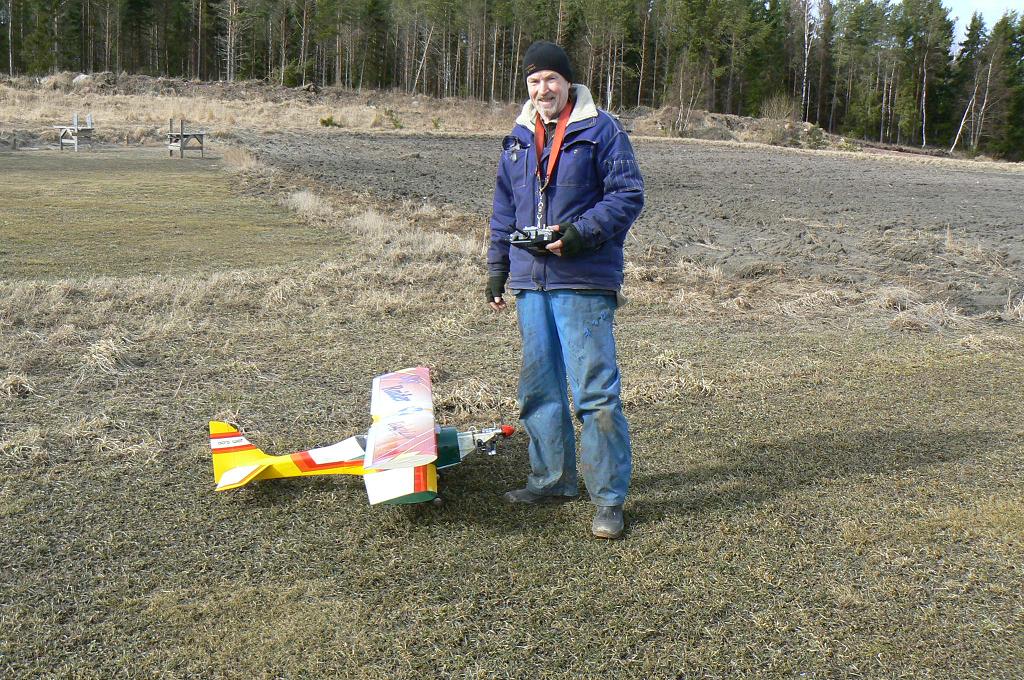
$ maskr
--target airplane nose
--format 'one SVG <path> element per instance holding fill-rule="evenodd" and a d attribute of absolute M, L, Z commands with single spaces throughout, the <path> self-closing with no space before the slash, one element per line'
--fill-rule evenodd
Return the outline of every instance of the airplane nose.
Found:
<path fill-rule="evenodd" d="M 500 429 L 501 429 L 502 434 L 505 438 L 512 436 L 515 432 L 515 428 L 510 425 L 502 425 Z"/>

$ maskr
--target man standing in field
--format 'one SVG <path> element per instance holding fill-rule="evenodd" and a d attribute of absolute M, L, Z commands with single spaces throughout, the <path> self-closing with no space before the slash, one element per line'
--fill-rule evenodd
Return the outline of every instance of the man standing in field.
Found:
<path fill-rule="evenodd" d="M 553 43 L 541 41 L 529 46 L 523 58 L 529 96 L 511 134 L 504 138 L 493 203 L 486 298 L 497 312 L 507 307 L 503 297 L 506 281 L 514 295 L 524 350 L 519 388 L 520 416 L 530 437 L 529 454 L 531 470 L 525 487 L 504 494 L 507 502 L 533 504 L 562 501 L 578 495 L 575 438 L 566 385 L 567 376 L 582 428 L 581 455 L 584 481 L 596 510 L 591 530 L 597 538 L 620 538 L 624 527 L 623 507 L 632 473 L 631 443 L 620 399 L 620 379 L 612 327 L 623 276 L 623 244 L 628 230 L 640 212 L 644 203 L 643 183 L 628 136 L 615 118 L 597 108 L 587 87 L 573 83 L 573 72 L 566 51 Z M 514 230 L 534 226 L 555 229 L 555 240 L 537 251 L 509 245 Z"/>

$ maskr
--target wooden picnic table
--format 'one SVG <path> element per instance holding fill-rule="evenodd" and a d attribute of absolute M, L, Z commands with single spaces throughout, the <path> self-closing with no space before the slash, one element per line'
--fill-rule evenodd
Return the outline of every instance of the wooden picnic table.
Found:
<path fill-rule="evenodd" d="M 206 131 L 186 131 L 184 118 L 179 121 L 179 129 L 175 132 L 173 124 L 173 119 L 169 119 L 169 130 L 167 134 L 169 157 L 173 157 L 175 149 L 179 152 L 179 158 L 183 158 L 185 150 L 191 148 L 200 150 L 202 159 L 206 156 L 204 154 Z"/>
<path fill-rule="evenodd" d="M 79 125 L 78 112 L 73 115 L 72 121 L 70 125 L 58 125 L 52 126 L 59 134 L 59 148 L 62 152 L 65 143 L 72 145 L 77 153 L 80 141 L 87 142 L 92 146 L 93 142 L 92 137 L 94 130 L 92 118 L 91 114 L 87 114 L 86 125 Z"/>

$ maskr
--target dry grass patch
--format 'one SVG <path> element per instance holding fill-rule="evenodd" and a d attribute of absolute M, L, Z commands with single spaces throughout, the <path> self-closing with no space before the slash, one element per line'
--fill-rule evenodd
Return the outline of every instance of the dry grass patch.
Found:
<path fill-rule="evenodd" d="M 881 251 L 890 258 L 912 264 L 922 264 L 936 258 L 943 260 L 954 262 L 959 266 L 977 268 L 991 274 L 992 270 L 1005 271 L 1007 263 L 1007 252 L 983 246 L 970 240 L 966 234 L 959 234 L 948 224 L 945 230 L 941 232 L 912 229 L 892 229 L 877 237 Z"/>
<path fill-rule="evenodd" d="M 94 415 L 81 415 L 69 421 L 60 428 L 61 435 L 77 445 L 86 444 L 97 440 L 108 432 L 112 424 L 110 418 L 106 414 Z"/>
<path fill-rule="evenodd" d="M 36 390 L 35 386 L 31 379 L 23 375 L 17 374 L 8 374 L 0 383 L 0 393 L 9 398 L 25 398 L 31 396 Z"/>
<path fill-rule="evenodd" d="M 708 282 L 714 284 L 721 284 L 725 279 L 725 275 L 720 265 L 714 264 L 709 264 L 685 260 L 679 262 L 677 266 L 683 275 L 685 279 L 697 282 Z"/>
<path fill-rule="evenodd" d="M 624 381 L 622 392 L 622 403 L 628 409 L 642 408 L 656 404 L 670 404 L 689 399 L 711 397 L 719 390 L 719 386 L 704 374 L 703 370 L 695 367 L 687 354 L 677 350 L 663 349 L 651 343 L 643 342 L 636 349 L 639 353 L 627 352 L 622 357 L 623 371 L 630 378 Z"/>
<path fill-rule="evenodd" d="M 242 147 L 233 145 L 225 147 L 222 153 L 222 159 L 226 167 L 233 171 L 240 172 L 268 172 L 272 170 L 272 167 L 267 165 L 254 154 Z"/>
<path fill-rule="evenodd" d="M 440 314 L 426 321 L 421 330 L 424 335 L 435 336 L 442 335 L 452 337 L 469 339 L 471 330 L 479 317 L 470 310 L 454 315 L 446 315 Z"/>
<path fill-rule="evenodd" d="M 413 227 L 399 217 L 386 215 L 371 209 L 344 220 L 343 228 L 357 234 L 370 252 L 376 252 L 383 262 L 392 265 L 412 265 L 411 270 L 427 268 L 442 276 L 453 271 L 451 265 L 462 263 L 478 265 L 481 243 L 472 236 L 465 238 L 455 233 L 434 231 Z"/>
<path fill-rule="evenodd" d="M 985 248 L 978 244 L 972 243 L 964 236 L 955 235 L 952 227 L 947 225 L 943 245 L 946 253 L 951 255 L 958 256 L 971 263 L 983 265 L 996 269 L 1003 269 L 1006 265 L 1006 253 Z"/>
<path fill-rule="evenodd" d="M 741 312 L 749 311 L 754 309 L 754 303 L 747 297 L 741 294 L 737 294 L 729 297 L 726 299 L 720 302 L 720 306 L 726 309 Z"/>
<path fill-rule="evenodd" d="M 464 419 L 468 416 L 485 418 L 492 422 L 507 421 L 511 414 L 517 413 L 518 407 L 517 402 L 507 384 L 498 386 L 476 377 L 468 377 L 457 380 L 443 381 L 434 387 L 434 403 L 436 411 L 455 417 Z"/>
<path fill-rule="evenodd" d="M 284 199 L 283 203 L 286 207 L 307 217 L 313 218 L 318 217 L 324 217 L 334 214 L 328 203 L 316 194 L 308 190 L 301 190 L 290 194 Z"/>
<path fill-rule="evenodd" d="M 667 272 L 665 267 L 654 265 L 641 264 L 627 261 L 624 268 L 624 281 L 625 285 L 637 285 L 647 283 L 663 283 Z"/>
<path fill-rule="evenodd" d="M 102 459 L 111 459 L 125 462 L 128 466 L 152 464 L 166 451 L 166 447 L 159 433 L 154 434 L 147 431 L 131 431 L 121 423 L 113 433 L 103 432 L 90 439 L 94 455 Z"/>
<path fill-rule="evenodd" d="M 167 97 L 149 95 L 81 94 L 59 90 L 21 90 L 0 86 L 0 90 L 6 90 L 5 97 L 0 98 L 0 119 L 23 125 L 50 125 L 69 120 L 72 113 L 78 111 L 81 117 L 92 112 L 98 140 L 110 142 L 160 141 L 170 119 L 185 120 L 188 129 L 202 128 L 214 134 L 231 134 L 238 125 L 262 129 L 271 120 L 277 126 L 310 128 L 316 125 L 317 117 L 328 115 L 330 109 L 325 106 L 310 105 L 303 102 L 236 101 L 183 95 Z"/>
<path fill-rule="evenodd" d="M 333 108 L 327 116 L 319 120 L 320 125 L 324 127 L 332 127 L 356 129 L 366 129 L 379 126 L 374 124 L 380 114 L 376 110 L 363 106 L 346 106 Z"/>
<path fill-rule="evenodd" d="M 1008 293 L 1006 303 L 1003 312 L 1003 318 L 1008 321 L 1013 321 L 1024 322 L 1024 294 L 1018 300 L 1014 301 L 1011 294 Z"/>
<path fill-rule="evenodd" d="M 121 337 L 114 338 L 104 338 L 89 345 L 81 361 L 81 373 L 83 377 L 96 373 L 112 376 L 120 375 L 133 367 L 130 358 L 133 342 L 127 338 Z"/>
<path fill-rule="evenodd" d="M 972 351 L 1019 351 L 1022 347 L 1022 342 L 1020 338 L 995 332 L 979 332 L 975 333 L 969 333 L 956 341 L 959 346 Z"/>
<path fill-rule="evenodd" d="M 852 305 L 860 302 L 862 298 L 858 295 L 835 289 L 825 289 L 803 294 L 789 300 L 777 303 L 779 312 L 786 316 L 805 316 L 821 310 L 832 310 Z"/>
<path fill-rule="evenodd" d="M 858 290 L 834 287 L 820 288 L 815 281 L 803 281 L 780 276 L 752 280 L 745 278 L 745 272 L 727 276 L 719 266 L 684 260 L 672 267 L 653 263 L 635 264 L 626 266 L 624 292 L 629 299 L 648 309 L 661 308 L 683 316 L 697 314 L 706 317 L 739 317 L 763 320 L 778 316 L 811 322 L 827 319 L 838 322 L 844 317 L 879 318 L 879 311 L 890 313 L 880 316 L 896 330 L 927 331 L 970 331 L 991 320 L 1020 321 L 1024 316 L 1024 297 L 1016 300 L 1010 296 L 1003 309 L 971 316 L 947 300 L 935 300 L 935 292 L 928 294 L 907 286 L 890 285 Z"/>
<path fill-rule="evenodd" d="M 65 323 L 61 324 L 48 334 L 47 339 L 48 343 L 55 346 L 72 346 L 78 344 L 81 340 L 81 334 L 74 324 L 69 324 Z"/>
<path fill-rule="evenodd" d="M 0 429 L 0 469 L 5 469 L 11 466 L 18 466 L 40 462 L 45 459 L 45 450 L 46 440 L 42 429 L 38 427 L 30 427 L 8 434 Z"/>
<path fill-rule="evenodd" d="M 258 83 L 227 83 L 189 84 L 188 92 L 160 91 L 156 80 L 151 94 L 119 94 L 72 87 L 70 81 L 74 74 L 63 73 L 49 79 L 46 86 L 40 88 L 0 86 L 0 120 L 23 126 L 45 127 L 48 135 L 53 136 L 49 126 L 69 119 L 74 111 L 93 114 L 99 140 L 110 142 L 136 141 L 139 137 L 151 141 L 161 141 L 169 119 L 186 120 L 189 129 L 202 128 L 215 135 L 234 136 L 239 127 L 264 130 L 268 127 L 303 130 L 320 129 L 324 121 L 331 121 L 330 127 L 341 127 L 351 130 L 454 131 L 465 132 L 466 121 L 472 119 L 474 130 L 504 131 L 517 111 L 515 106 L 500 106 L 457 100 L 438 100 L 399 93 L 367 91 L 364 95 L 342 91 L 330 91 L 323 96 L 311 97 L 305 92 L 265 86 Z M 234 97 L 217 89 L 224 88 L 241 88 L 243 96 Z M 338 98 L 358 101 L 338 103 Z M 134 77 L 142 83 L 145 77 Z"/>
<path fill-rule="evenodd" d="M 908 288 L 902 287 L 882 287 L 874 292 L 873 296 L 868 300 L 871 304 L 880 309 L 891 310 L 902 312 L 910 309 L 921 304 L 922 299 L 920 294 Z"/>
<path fill-rule="evenodd" d="M 901 311 L 891 320 L 890 325 L 893 329 L 908 331 L 928 331 L 937 332 L 943 330 L 967 330 L 975 327 L 977 323 L 962 314 L 959 309 L 945 302 L 936 302 L 919 304 L 908 309 Z"/>
<path fill-rule="evenodd" d="M 942 534 L 951 534 L 1001 542 L 1024 544 L 1024 499 L 1017 497 L 989 497 L 975 499 L 961 507 L 950 508 L 945 507 L 927 512 L 925 516 L 917 522 L 915 527 L 917 531 Z"/>

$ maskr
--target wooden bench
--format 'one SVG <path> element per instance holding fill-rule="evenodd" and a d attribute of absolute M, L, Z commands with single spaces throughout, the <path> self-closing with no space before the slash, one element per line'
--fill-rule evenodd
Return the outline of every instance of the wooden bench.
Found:
<path fill-rule="evenodd" d="M 65 144 L 72 145 L 77 153 L 80 142 L 88 142 L 91 148 L 93 143 L 92 136 L 94 129 L 92 117 L 91 113 L 87 114 L 85 126 L 79 124 L 79 117 L 77 111 L 73 115 L 71 125 L 56 125 L 52 127 L 59 132 L 59 149 L 62 151 Z"/>
<path fill-rule="evenodd" d="M 169 130 L 167 134 L 169 157 L 173 157 L 175 149 L 179 152 L 179 158 L 183 158 L 185 150 L 191 148 L 200 150 L 202 159 L 206 156 L 204 154 L 206 131 L 196 131 L 186 132 L 184 119 L 179 120 L 179 130 L 174 131 L 173 118 L 169 120 Z"/>

